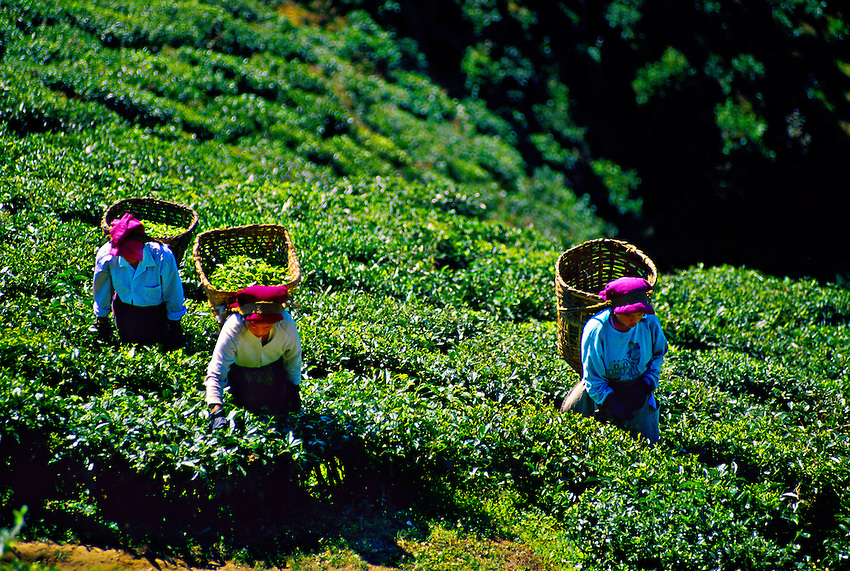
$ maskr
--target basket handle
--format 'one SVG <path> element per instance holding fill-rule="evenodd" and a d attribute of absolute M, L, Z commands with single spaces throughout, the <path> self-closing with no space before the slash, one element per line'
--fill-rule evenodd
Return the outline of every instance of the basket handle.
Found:
<path fill-rule="evenodd" d="M 593 305 L 581 307 L 567 308 L 561 307 L 559 304 L 557 307 L 557 311 L 561 311 L 569 313 L 580 311 L 600 310 L 609 307 L 613 304 L 609 301 L 603 301 L 603 302 Z"/>
<path fill-rule="evenodd" d="M 578 311 L 582 311 L 599 310 L 610 307 L 615 307 L 614 300 L 605 300 L 601 302 L 590 306 L 569 308 L 564 308 L 559 305 L 557 307 L 557 311 L 563 311 L 568 313 Z M 621 306 L 636 301 L 636 294 L 641 293 L 642 292 L 630 292 L 632 293 L 616 297 L 617 302 L 616 306 Z M 648 299 L 651 295 L 651 291 L 645 293 L 646 299 Z"/>

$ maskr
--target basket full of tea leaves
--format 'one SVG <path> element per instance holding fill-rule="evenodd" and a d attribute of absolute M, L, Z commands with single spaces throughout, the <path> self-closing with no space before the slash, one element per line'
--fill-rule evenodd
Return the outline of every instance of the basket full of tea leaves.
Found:
<path fill-rule="evenodd" d="M 271 264 L 261 257 L 255 257 L 247 255 L 235 255 L 230 257 L 223 263 L 219 263 L 210 279 L 213 286 L 217 289 L 225 291 L 237 291 L 253 285 L 272 285 L 285 284 L 291 282 L 288 267 Z"/>
<path fill-rule="evenodd" d="M 192 236 L 197 226 L 199 218 L 197 212 L 190 207 L 172 202 L 148 197 L 135 197 L 119 200 L 106 209 L 101 220 L 101 228 L 108 237 L 112 222 L 120 218 L 126 213 L 130 213 L 143 224 L 145 232 L 148 236 L 168 245 L 175 257 L 177 264 L 180 264 L 187 249 L 191 242 Z"/>
<path fill-rule="evenodd" d="M 251 285 L 286 285 L 291 295 L 300 281 L 301 273 L 296 251 L 288 231 L 281 225 L 266 224 L 227 228 L 207 231 L 198 235 L 193 246 L 194 264 L 212 309 L 221 324 L 236 299 L 236 292 Z"/>

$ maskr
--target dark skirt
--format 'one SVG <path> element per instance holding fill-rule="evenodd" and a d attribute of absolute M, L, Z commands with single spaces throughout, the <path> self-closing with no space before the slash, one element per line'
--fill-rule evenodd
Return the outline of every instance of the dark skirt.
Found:
<path fill-rule="evenodd" d="M 228 374 L 228 382 L 234 403 L 253 412 L 274 413 L 292 412 L 294 408 L 294 397 L 293 393 L 298 388 L 289 382 L 282 358 L 270 364 L 259 367 L 245 367 L 233 364 Z"/>
<path fill-rule="evenodd" d="M 115 323 L 120 342 L 144 345 L 152 345 L 162 342 L 168 325 L 167 320 L 167 311 L 165 302 L 156 306 L 140 307 L 122 302 L 117 296 L 113 296 L 112 309 Z"/>

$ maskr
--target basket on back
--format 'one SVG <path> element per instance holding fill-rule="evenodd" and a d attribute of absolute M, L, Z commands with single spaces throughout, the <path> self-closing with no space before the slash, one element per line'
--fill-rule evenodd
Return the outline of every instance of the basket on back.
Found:
<path fill-rule="evenodd" d="M 604 301 L 598 293 L 610 282 L 618 278 L 627 276 L 644 277 L 653 288 L 657 279 L 656 266 L 645 254 L 632 245 L 625 242 L 611 239 L 598 239 L 585 242 L 562 253 L 557 260 L 555 271 L 555 285 L 557 308 L 558 352 L 580 376 L 582 372 L 580 348 L 582 330 L 587 320 L 604 308 Z"/>
<path fill-rule="evenodd" d="M 296 251 L 288 231 L 281 225 L 265 224 L 267 225 L 252 225 L 205 231 L 198 235 L 193 246 L 194 263 L 210 305 L 220 325 L 224 322 L 230 311 L 231 305 L 236 301 L 236 292 L 215 285 L 215 272 L 233 256 L 247 256 L 262 260 L 271 265 L 286 269 L 288 279 L 287 283 L 262 285 L 286 285 L 291 293 L 300 282 L 301 273 Z"/>
<path fill-rule="evenodd" d="M 105 211 L 101 221 L 101 228 L 108 236 L 112 221 L 120 218 L 127 213 L 131 214 L 145 225 L 146 234 L 151 237 L 169 246 L 179 266 L 190 243 L 199 220 L 197 212 L 190 207 L 171 202 L 152 198 L 144 197 L 122 199 L 113 204 Z M 156 231 L 155 224 L 170 230 L 164 234 Z"/>

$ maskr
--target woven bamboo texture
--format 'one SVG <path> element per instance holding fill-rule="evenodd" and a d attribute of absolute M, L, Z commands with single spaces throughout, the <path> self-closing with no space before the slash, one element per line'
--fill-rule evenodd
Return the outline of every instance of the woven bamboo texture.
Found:
<path fill-rule="evenodd" d="M 195 267 L 208 298 L 209 304 L 221 324 L 226 317 L 236 299 L 236 292 L 218 289 L 211 283 L 211 278 L 219 264 L 226 264 L 229 256 L 242 255 L 263 259 L 268 264 L 286 268 L 291 280 L 284 284 L 261 284 L 265 285 L 286 285 L 291 295 L 301 280 L 301 272 L 296 250 L 288 232 L 282 225 L 266 225 L 252 225 L 205 231 L 198 235 L 193 246 L 193 256 Z"/>
<path fill-rule="evenodd" d="M 580 377 L 582 373 L 580 346 L 582 330 L 587 320 L 604 308 L 604 301 L 599 294 L 609 282 L 621 277 L 632 276 L 645 278 L 653 288 L 657 280 L 657 270 L 652 260 L 634 246 L 623 241 L 608 239 L 598 239 L 585 242 L 562 253 L 557 260 L 555 271 L 555 285 L 557 308 L 558 352 Z"/>
<path fill-rule="evenodd" d="M 149 236 L 169 246 L 179 266 L 189 245 L 199 220 L 198 214 L 190 207 L 167 201 L 146 197 L 122 199 L 114 203 L 104 212 L 101 222 L 101 228 L 107 236 L 112 222 L 129 212 L 144 224 L 145 221 L 182 228 L 183 232 L 170 236 Z"/>

